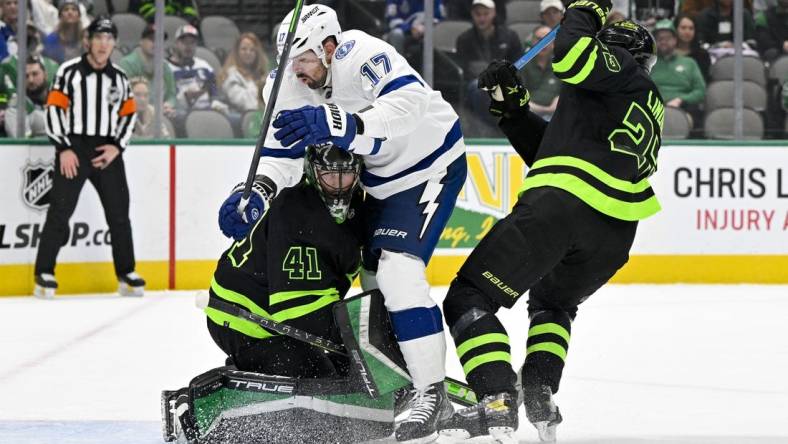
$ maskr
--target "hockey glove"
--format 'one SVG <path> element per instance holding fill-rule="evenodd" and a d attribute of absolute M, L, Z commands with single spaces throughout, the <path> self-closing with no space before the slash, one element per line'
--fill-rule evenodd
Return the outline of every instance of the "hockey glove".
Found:
<path fill-rule="evenodd" d="M 256 179 L 253 184 L 249 202 L 244 210 L 243 214 L 238 214 L 238 206 L 243 194 L 244 184 L 243 182 L 239 184 L 232 190 L 231 194 L 224 202 L 220 208 L 218 221 L 221 232 L 226 236 L 239 240 L 245 237 L 256 222 L 264 213 L 266 208 L 266 204 L 271 194 L 269 186 L 261 180 Z M 260 179 L 264 176 L 256 176 Z"/>
<path fill-rule="evenodd" d="M 498 117 L 524 114 L 529 108 L 530 93 L 520 80 L 514 65 L 505 60 L 494 60 L 480 75 L 478 81 L 478 87 L 488 92 L 491 98 L 489 112 Z"/>
<path fill-rule="evenodd" d="M 272 125 L 278 129 L 273 136 L 285 146 L 296 144 L 293 148 L 300 148 L 301 144 L 305 146 L 330 142 L 340 148 L 348 151 L 357 131 L 355 118 L 336 104 L 324 104 L 319 107 L 307 106 L 293 110 L 287 110 L 280 112 Z"/>

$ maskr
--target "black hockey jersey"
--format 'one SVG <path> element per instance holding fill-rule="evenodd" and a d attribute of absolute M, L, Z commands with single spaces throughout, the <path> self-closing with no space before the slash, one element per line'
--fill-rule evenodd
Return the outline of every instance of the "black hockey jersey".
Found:
<path fill-rule="evenodd" d="M 245 238 L 233 244 L 220 258 L 211 285 L 211 297 L 219 297 L 258 315 L 327 337 L 332 330 L 333 320 L 331 306 L 345 295 L 360 268 L 360 254 L 362 225 L 360 192 L 353 200 L 346 221 L 339 224 L 332 218 L 316 189 L 303 182 L 298 185 L 284 190 L 272 201 L 270 207 Z M 213 322 L 226 326 L 252 337 L 262 339 L 273 334 L 253 323 L 208 307 L 205 312 Z"/>
<path fill-rule="evenodd" d="M 556 37 L 553 64 L 554 73 L 563 83 L 556 111 L 548 125 L 532 113 L 526 116 L 504 118 L 499 124 L 509 139 L 531 168 L 520 191 L 543 186 L 557 187 L 574 195 L 595 209 L 609 216 L 624 220 L 641 220 L 654 214 L 661 209 L 647 178 L 656 171 L 664 116 L 664 104 L 656 86 L 645 71 L 625 49 L 604 44 L 595 38 L 605 19 L 605 12 L 590 0 L 578 0 L 567 9 L 562 25 Z"/>

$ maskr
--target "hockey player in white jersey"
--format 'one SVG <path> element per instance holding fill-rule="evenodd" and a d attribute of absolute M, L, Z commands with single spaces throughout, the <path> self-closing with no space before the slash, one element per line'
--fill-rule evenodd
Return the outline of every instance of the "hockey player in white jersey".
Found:
<path fill-rule="evenodd" d="M 457 114 L 438 92 L 433 90 L 392 46 L 357 29 L 341 32 L 335 11 L 323 5 L 310 5 L 302 11 L 278 95 L 272 128 L 265 141 L 251 199 L 242 216 L 236 211 L 242 192 L 236 189 L 220 208 L 219 223 L 224 234 L 238 238 L 243 237 L 280 189 L 297 184 L 302 176 L 304 149 L 309 145 L 329 142 L 363 157 L 365 168 L 361 180 L 366 191 L 365 212 L 368 216 L 368 234 L 363 254 L 362 286 L 366 289 L 378 287 L 383 294 L 401 350 L 405 358 L 415 389 L 410 416 L 397 428 L 396 440 L 407 442 L 429 442 L 437 438 L 435 428 L 437 421 L 451 415 L 452 409 L 443 386 L 445 353 L 446 349 L 441 312 L 430 296 L 425 270 L 466 178 L 465 147 Z M 281 53 L 293 11 L 282 22 L 278 36 Z M 264 90 L 264 100 L 270 97 L 274 76 L 273 72 Z M 306 264 L 317 269 L 320 264 Z"/>

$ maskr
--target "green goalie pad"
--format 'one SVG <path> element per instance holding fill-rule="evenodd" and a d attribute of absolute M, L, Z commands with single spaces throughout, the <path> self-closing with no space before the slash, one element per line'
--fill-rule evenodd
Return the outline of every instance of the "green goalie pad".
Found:
<path fill-rule="evenodd" d="M 337 442 L 352 443 L 381 439 L 390 436 L 394 430 L 394 394 L 388 394 L 372 399 L 364 393 L 355 391 L 349 380 L 324 378 L 302 379 L 238 371 L 231 367 L 221 367 L 207 372 L 193 379 L 188 388 L 188 413 L 184 415 L 186 408 L 172 404 L 172 413 L 181 417 L 170 418 L 171 422 L 177 422 L 180 429 L 177 434 L 194 444 L 319 443 Z"/>
<path fill-rule="evenodd" d="M 352 369 L 355 375 L 359 390 L 365 391 L 372 398 L 391 393 L 410 384 L 411 380 L 404 359 L 394 336 L 388 312 L 384 304 L 383 297 L 379 290 L 372 290 L 336 303 L 333 310 L 336 323 L 339 329 L 345 348 L 350 356 Z"/>

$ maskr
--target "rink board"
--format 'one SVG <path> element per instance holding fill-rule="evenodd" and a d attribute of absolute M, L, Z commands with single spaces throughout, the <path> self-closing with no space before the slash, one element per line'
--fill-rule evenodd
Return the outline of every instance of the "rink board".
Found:
<path fill-rule="evenodd" d="M 650 181 L 663 207 L 663 211 L 641 223 L 630 261 L 613 280 L 628 283 L 788 283 L 788 183 L 788 142 L 668 144 L 660 152 L 660 169 Z M 136 143 L 124 153 L 131 195 L 131 216 L 138 271 L 146 277 L 150 289 L 177 289 L 206 288 L 218 256 L 229 244 L 217 228 L 217 209 L 231 188 L 245 177 L 254 145 L 246 141 L 197 142 L 179 141 L 174 144 Z M 54 150 L 45 142 L 20 145 L 3 141 L 0 145 L 0 171 L 6 185 L 0 191 L 0 295 L 29 294 L 32 289 L 32 267 L 43 222 L 53 166 Z M 437 285 L 448 283 L 473 247 L 513 205 L 526 167 L 516 153 L 501 141 L 468 140 L 469 176 L 428 271 L 430 282 Z M 71 222 L 71 234 L 58 259 L 57 274 L 63 293 L 112 291 L 116 285 L 111 262 L 110 239 L 96 192 L 86 184 Z"/>

